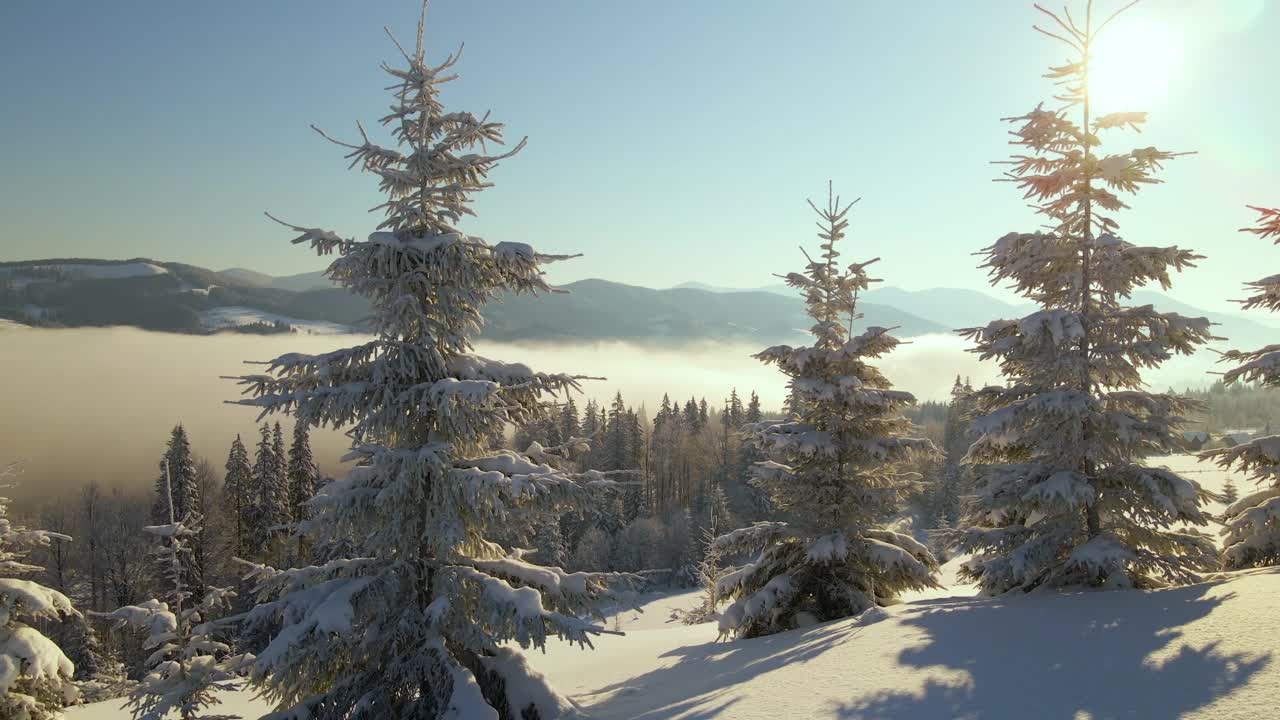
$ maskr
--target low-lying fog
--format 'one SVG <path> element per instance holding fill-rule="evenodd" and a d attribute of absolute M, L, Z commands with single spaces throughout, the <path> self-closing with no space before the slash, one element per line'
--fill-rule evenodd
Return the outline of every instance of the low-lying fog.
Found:
<path fill-rule="evenodd" d="M 170 428 L 180 421 L 187 427 L 197 453 L 222 468 L 233 436 L 241 434 L 251 453 L 256 437 L 256 409 L 224 403 L 240 396 L 237 384 L 220 377 L 254 371 L 244 360 L 265 360 L 286 352 L 323 352 L 365 340 L 359 336 L 235 335 L 196 336 L 147 332 L 129 328 L 48 330 L 21 328 L 0 331 L 0 464 L 19 459 L 26 469 L 9 496 L 21 499 L 76 491 L 91 478 L 107 485 L 144 486 L 153 482 Z M 751 358 L 759 346 L 706 344 L 660 349 L 624 343 L 573 345 L 480 344 L 479 353 L 495 358 L 523 362 L 538 370 L 606 376 L 609 380 L 584 383 L 585 396 L 603 399 L 620 390 L 629 404 L 647 406 L 651 417 L 665 392 L 675 398 L 704 397 L 715 407 L 734 386 L 744 398 L 757 389 L 766 409 L 780 407 L 784 394 L 782 375 Z M 920 399 L 945 399 L 956 374 L 971 376 L 975 385 L 996 379 L 996 370 L 977 361 L 960 338 L 939 335 L 915 338 L 880 364 L 896 386 L 914 392 Z M 312 435 L 317 461 L 325 472 L 337 473 L 347 440 L 339 433 L 325 430 Z M 1183 371 L 1176 384 L 1204 385 L 1204 362 Z"/>

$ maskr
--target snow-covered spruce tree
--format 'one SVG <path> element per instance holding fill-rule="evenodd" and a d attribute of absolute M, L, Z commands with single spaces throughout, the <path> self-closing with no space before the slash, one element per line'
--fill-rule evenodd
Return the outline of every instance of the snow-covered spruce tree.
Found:
<path fill-rule="evenodd" d="M 62 616 L 78 614 L 67 597 L 60 592 L 20 577 L 41 571 L 41 567 L 24 562 L 32 550 L 48 546 L 54 540 L 71 540 L 66 535 L 16 526 L 8 516 L 8 498 L 0 497 L 0 717 L 33 720 L 49 720 L 62 717 L 61 709 L 76 698 L 76 692 L 71 680 L 75 670 L 73 664 L 56 644 L 28 623 L 43 620 L 55 622 Z M 0 469 L 0 480 L 16 475 L 16 464 Z"/>
<path fill-rule="evenodd" d="M 1223 514 L 1223 563 L 1229 569 L 1280 564 L 1280 436 L 1267 435 L 1230 447 L 1204 452 L 1200 457 L 1210 459 L 1225 469 L 1238 468 L 1263 488 L 1238 499 L 1228 498 L 1229 506 Z M 1280 388 L 1280 345 L 1270 345 L 1254 351 L 1231 350 L 1223 354 L 1223 361 L 1238 364 L 1224 375 L 1223 382 L 1228 385 L 1236 383 L 1255 383 L 1268 388 Z M 1246 285 L 1254 293 L 1241 303 L 1246 309 L 1258 307 L 1273 311 L 1280 310 L 1280 275 L 1273 275 Z M 1253 207 L 1260 214 L 1257 224 L 1242 230 L 1280 242 L 1280 208 Z"/>
<path fill-rule="evenodd" d="M 1120 154 L 1100 154 L 1101 134 L 1145 123 L 1146 113 L 1128 112 L 1091 116 L 1088 57 L 1098 33 L 1110 20 L 1096 22 L 1089 2 L 1082 23 L 1038 8 L 1057 25 L 1048 34 L 1070 47 L 1071 58 L 1048 73 L 1059 87 L 1059 109 L 1038 108 L 1012 119 L 1015 153 L 1006 179 L 1017 185 L 1048 221 L 1048 231 L 1008 233 L 982 252 L 993 284 L 1007 283 L 1041 308 L 1020 320 L 1001 320 L 960 332 L 973 340 L 982 359 L 997 359 L 1008 385 L 987 387 L 974 394 L 974 442 L 966 456 L 977 476 L 977 490 L 960 528 L 946 537 L 957 551 L 975 555 L 963 571 L 988 594 L 1062 586 L 1148 587 L 1195 580 L 1197 572 L 1216 566 L 1216 550 L 1209 536 L 1184 526 L 1206 525 L 1212 518 L 1200 507 L 1209 496 L 1196 483 L 1166 469 L 1146 466 L 1144 458 L 1181 449 L 1181 418 L 1194 404 L 1176 395 L 1145 392 L 1140 373 L 1178 354 L 1189 354 L 1210 338 L 1210 321 L 1123 304 L 1134 290 L 1150 282 L 1169 289 L 1171 273 L 1192 265 L 1199 256 L 1181 248 L 1138 246 L 1119 238 L 1115 212 L 1126 207 L 1119 195 L 1158 182 L 1153 173 L 1177 154 L 1147 147 Z"/>
<path fill-rule="evenodd" d="M 280 515 L 284 523 L 291 521 L 290 492 L 288 474 L 288 459 L 281 424 L 275 421 L 272 430 L 272 436 L 271 447 L 276 483 L 283 505 Z"/>
<path fill-rule="evenodd" d="M 240 556 L 247 555 L 249 546 L 246 536 L 252 500 L 251 491 L 253 484 L 253 469 L 250 464 L 247 451 L 238 434 L 232 444 L 225 467 L 226 471 L 222 493 L 227 512 L 232 515 L 232 547 L 235 554 Z"/>
<path fill-rule="evenodd" d="M 515 646 L 541 648 L 550 636 L 585 645 L 605 628 L 585 619 L 605 603 L 619 601 L 609 586 L 613 576 L 539 567 L 510 556 L 482 533 L 513 513 L 553 513 L 585 499 L 590 484 L 612 482 L 599 475 L 559 470 L 512 451 L 489 451 L 483 442 L 499 424 L 520 424 L 540 413 L 540 398 L 574 389 L 582 377 L 534 372 L 525 365 L 488 360 L 470 352 L 486 301 L 506 293 L 549 291 L 539 266 L 565 256 L 546 256 L 519 242 L 491 244 L 456 227 L 497 162 L 516 153 L 489 155 L 483 146 L 501 142 L 502 125 L 464 111 L 446 112 L 439 99 L 441 85 L 452 79 L 457 54 L 434 66 L 425 64 L 420 24 L 416 52 L 403 54 L 407 68 L 384 67 L 395 81 L 392 109 L 384 119 L 398 147 L 379 147 L 361 129 L 362 141 L 349 147 L 352 163 L 380 177 L 386 216 L 365 242 L 344 239 L 327 230 L 299 228 L 295 241 L 338 256 L 327 269 L 328 277 L 371 300 L 376 337 L 367 343 L 319 355 L 288 354 L 272 360 L 266 374 L 243 378 L 251 398 L 243 401 L 269 412 L 290 411 L 300 423 L 344 427 L 353 440 L 353 471 L 322 489 L 298 530 L 323 551 L 342 541 L 354 544 L 351 553 L 316 566 L 280 571 L 260 570 L 259 604 L 246 619 L 250 625 L 281 624 L 252 667 L 251 679 L 280 709 L 271 718 L 498 718 L 508 720 L 573 716 L 574 708 L 528 668 Z"/>
<path fill-rule="evenodd" d="M 191 527 L 200 528 L 202 508 L 196 477 L 196 467 L 189 440 L 183 426 L 179 424 L 172 429 L 165 453 L 159 464 L 159 474 L 151 510 L 151 521 L 154 525 L 167 524 L 169 515 L 170 477 L 172 484 L 172 500 L 174 512 Z M 200 592 L 204 582 L 203 558 L 199 557 L 190 548 L 181 557 L 184 584 L 190 592 Z M 161 552 L 153 555 L 161 560 L 154 570 L 158 587 L 165 587 L 164 579 L 169 570 L 166 563 L 170 553 Z M 156 542 L 162 546 L 170 541 L 164 536 L 156 536 Z M 165 601 L 172 601 L 171 597 L 165 597 Z"/>
<path fill-rule="evenodd" d="M 907 437 L 912 425 L 900 412 L 915 400 L 910 393 L 892 390 L 890 383 L 869 361 L 894 349 L 900 343 L 879 326 L 851 338 L 858 294 L 872 282 L 865 269 L 869 262 L 840 267 L 836 245 L 844 236 L 849 208 L 830 193 L 827 208 L 818 210 L 822 255 L 808 261 L 805 272 L 782 275 L 789 285 L 802 291 L 812 320 L 813 346 L 772 346 L 755 356 L 787 374 L 793 415 L 782 421 L 763 421 L 746 428 L 755 446 L 769 459 L 754 464 L 752 481 L 789 520 L 758 523 L 717 537 L 710 551 L 724 558 L 760 551 L 752 561 L 727 571 L 719 580 L 715 595 L 734 600 L 721 616 L 721 632 L 750 637 L 781 631 L 808 622 L 846 617 L 889 602 L 904 590 L 934 586 L 935 560 L 926 548 L 912 538 L 877 527 L 881 521 L 898 509 L 901 492 L 914 477 L 900 470 L 899 464 L 916 453 L 937 453 L 929 440 Z"/>
<path fill-rule="evenodd" d="M 1239 498 L 1239 492 L 1234 482 L 1234 478 L 1228 477 L 1224 485 L 1221 493 L 1223 501 L 1229 505 L 1234 504 Z"/>
<path fill-rule="evenodd" d="M 567 563 L 567 551 L 560 526 L 559 516 L 553 514 L 538 526 L 537 533 L 534 538 L 534 543 L 539 564 L 557 567 L 565 567 Z"/>
<path fill-rule="evenodd" d="M 952 527 L 960 514 L 961 489 L 967 469 L 961 464 L 970 444 L 969 428 L 970 402 L 973 388 L 957 376 L 953 386 L 945 420 L 943 450 L 945 457 L 932 481 L 921 498 L 924 514 L 924 525 L 925 529 L 947 528 Z"/>
<path fill-rule="evenodd" d="M 292 521 L 297 522 L 306 519 L 310 513 L 306 504 L 315 494 L 318 489 L 318 471 L 314 462 L 309 442 L 309 432 L 306 423 L 296 422 L 294 429 L 292 443 L 289 450 L 286 476 L 289 496 L 289 513 Z"/>
<path fill-rule="evenodd" d="M 234 592 L 211 586 L 194 604 L 190 600 L 193 588 L 186 583 L 183 558 L 191 553 L 191 545 L 200 533 L 198 526 L 177 518 L 175 503 L 167 497 L 168 523 L 145 527 L 144 532 L 167 541 L 157 554 L 164 559 L 167 602 L 152 598 L 138 605 L 125 606 L 99 616 L 117 621 L 117 627 L 128 626 L 148 632 L 143 648 L 152 651 L 146 662 L 147 672 L 131 692 L 127 705 L 137 720 L 162 720 L 175 716 L 184 720 L 232 720 L 240 716 L 222 714 L 204 714 L 204 710 L 220 703 L 216 693 L 236 688 L 236 672 L 253 657 L 232 654 L 229 646 L 217 638 L 212 617 L 228 608 Z"/>
<path fill-rule="evenodd" d="M 265 423 L 260 430 L 260 437 L 252 470 L 244 523 L 244 534 L 249 544 L 247 548 L 252 558 L 261 559 L 274 558 L 274 551 L 280 537 L 280 528 L 289 522 L 287 487 L 274 445 L 271 427 Z"/>

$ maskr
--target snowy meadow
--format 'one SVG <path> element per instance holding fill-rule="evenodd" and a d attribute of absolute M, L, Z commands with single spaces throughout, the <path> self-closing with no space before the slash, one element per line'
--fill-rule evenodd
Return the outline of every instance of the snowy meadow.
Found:
<path fill-rule="evenodd" d="M 829 178 L 778 234 L 760 217 L 769 248 L 734 239 L 725 261 L 743 262 L 772 284 L 744 293 L 704 284 L 702 277 L 667 290 L 590 278 L 554 287 L 547 268 L 583 260 L 553 253 L 551 216 L 610 238 L 570 152 L 539 172 L 539 189 L 574 188 L 575 213 L 511 211 L 511 196 L 492 192 L 508 165 L 524 169 L 532 138 L 507 130 L 507 115 L 537 128 L 521 92 L 544 93 L 545 77 L 509 84 L 548 53 L 513 51 L 519 37 L 480 47 L 504 78 L 482 74 L 458 94 L 462 49 L 457 8 L 439 12 L 422 0 L 415 31 L 387 33 L 376 123 L 310 125 L 338 173 L 343 164 L 380 195 L 360 231 L 330 229 L 320 172 L 293 161 L 271 169 L 256 201 L 277 246 L 325 270 L 275 276 L 208 254 L 222 269 L 137 257 L 122 262 L 70 257 L 0 262 L 0 720 L 1110 720 L 1273 716 L 1280 697 L 1280 345 L 1274 327 L 1180 302 L 1172 294 L 1204 257 L 1179 217 L 1158 231 L 1128 220 L 1150 208 L 1136 199 L 1183 182 L 1204 131 L 1166 133 L 1158 92 L 1191 50 L 1135 9 L 1140 3 L 1078 0 L 1059 12 L 1034 4 L 1037 42 L 978 42 L 939 5 L 910 21 L 967 39 L 965 48 L 920 69 L 930 92 L 901 93 L 913 69 L 871 53 L 884 77 L 860 79 L 873 102 L 840 109 L 833 60 L 811 49 L 869 50 L 904 22 L 854 41 L 808 42 L 815 66 L 773 84 L 755 68 L 732 68 L 752 80 L 753 120 L 779 108 L 805 123 L 760 134 L 728 110 L 715 131 L 695 134 L 699 148 L 739 131 L 754 135 L 747 179 L 779 198 L 857 166 L 868 191 L 903 188 L 895 235 L 863 234 L 861 197 Z M 1000 187 L 1022 214 L 988 214 L 969 174 L 991 171 L 977 130 L 951 140 L 937 126 L 937 107 L 988 106 L 1004 126 Z M 978 275 L 1016 303 L 969 289 L 886 285 L 888 252 L 941 264 L 962 244 Z M 661 122 L 626 141 L 608 162 L 643 162 L 674 188 L 687 175 L 707 189 L 729 188 L 723 162 L 703 163 L 685 145 L 648 153 L 642 142 Z M 1260 249 L 1280 243 L 1280 206 L 1168 204 Z M 310 46 L 326 48 L 289 67 L 268 31 L 275 58 L 248 68 L 292 88 L 338 84 L 322 64 L 345 53 L 343 43 L 315 43 L 327 15 L 304 29 Z M 846 137 L 817 155 L 804 137 L 875 108 L 886 86 L 893 132 L 848 132 L 890 155 L 848 156 Z M 595 121 L 570 123 L 562 103 L 539 109 L 585 142 L 605 131 L 608 92 L 581 92 Z M 700 91 L 679 113 L 645 116 L 699 123 L 727 78 L 709 82 L 679 55 L 680 70 Z M 713 221 L 669 216 L 661 197 L 617 189 L 629 207 L 619 218 L 661 217 L 672 229 Z M 1280 313 L 1280 274 L 1245 282 L 1242 311 Z M 782 19 L 730 12 L 707 26 L 753 21 L 780 45 Z M 997 48 L 963 83 L 939 72 L 973 56 L 972 47 Z M 516 219 L 521 232 L 479 233 L 471 218 Z M 611 90 L 639 66 L 591 67 Z M 772 241 L 808 229 L 784 266 Z M 820 115 L 781 96 L 812 86 Z M 697 266 L 692 254 L 652 252 L 669 268 Z M 778 161 L 821 159 L 795 180 Z M 660 164 L 671 157 L 698 163 L 697 176 Z M 889 165 L 906 165 L 917 175 L 893 183 Z M 948 179 L 946 194 L 925 190 L 925 177 Z M 923 147 L 957 150 L 911 163 Z M 643 64 L 646 82 L 663 77 L 659 63 Z M 201 139 L 218 146 L 221 116 Z M 929 113 L 909 107 L 910 94 L 929 101 Z M 1229 341 L 1214 328 L 1246 328 Z"/>

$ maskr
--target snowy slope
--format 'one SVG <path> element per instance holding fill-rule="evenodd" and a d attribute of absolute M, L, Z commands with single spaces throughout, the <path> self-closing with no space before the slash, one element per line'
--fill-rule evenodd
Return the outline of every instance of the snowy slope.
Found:
<path fill-rule="evenodd" d="M 643 614 L 624 612 L 616 620 L 627 636 L 599 638 L 593 652 L 557 644 L 530 656 L 532 664 L 597 720 L 700 720 L 871 719 L 1070 720 L 1117 718 L 1211 718 L 1217 720 L 1273 718 L 1280 682 L 1274 639 L 1280 636 L 1280 569 L 1237 573 L 1221 581 L 1172 590 L 1035 595 L 996 600 L 950 597 L 914 600 L 881 612 L 879 622 L 841 621 L 753 640 L 717 642 L 714 623 L 689 627 L 665 622 L 673 608 L 693 606 L 696 592 L 649 598 Z M 118 700 L 71 710 L 70 720 L 125 720 Z M 252 719 L 267 708 L 244 693 L 233 693 L 224 707 Z"/>
<path fill-rule="evenodd" d="M 14 276 L 17 284 L 24 284 L 25 270 L 57 270 L 78 277 L 97 279 L 119 279 L 170 274 L 166 268 L 151 263 L 141 262 L 92 264 L 84 263 L 58 263 L 0 268 L 0 273 L 9 273 Z"/>
<path fill-rule="evenodd" d="M 222 306 L 199 312 L 200 323 L 206 328 L 219 329 L 260 322 L 264 323 L 283 322 L 292 326 L 297 332 L 321 335 L 346 334 L 356 332 L 350 326 L 324 321 L 305 320 L 276 314 L 254 308 L 239 306 Z"/>
<path fill-rule="evenodd" d="M 888 609 L 880 622 L 842 621 L 754 640 L 716 643 L 714 626 L 632 627 L 625 638 L 602 637 L 593 653 L 559 646 L 531 659 L 534 665 L 599 720 L 630 718 L 738 719 L 829 718 L 836 720 L 967 718 L 1254 718 L 1269 717 L 1280 690 L 1280 672 L 1272 655 L 1273 638 L 1280 637 L 1280 571 L 1237 575 L 1228 581 L 1163 591 L 1038 595 L 1000 600 L 949 598 L 919 600 Z"/>
<path fill-rule="evenodd" d="M 230 693 L 222 693 L 219 697 L 222 703 L 209 710 L 209 714 L 222 714 L 235 715 L 250 720 L 257 718 L 271 709 L 268 703 L 254 698 L 249 690 Z M 70 708 L 66 712 L 67 720 L 132 720 L 132 716 L 123 707 L 126 700 L 122 698 Z"/>
<path fill-rule="evenodd" d="M 1197 586 L 1150 592 L 1101 592 L 1033 595 L 991 600 L 974 598 L 974 587 L 959 584 L 955 576 L 962 558 L 944 563 L 940 580 L 947 588 L 915 593 L 869 622 L 851 619 L 753 640 L 718 642 L 715 623 L 689 627 L 670 620 L 673 610 L 695 606 L 700 591 L 649 595 L 642 599 L 642 612 L 627 609 L 609 618 L 606 625 L 627 635 L 596 638 L 594 652 L 554 643 L 543 653 L 529 653 L 531 664 L 596 720 L 740 720 L 828 719 L 833 720 L 930 720 L 946 718 L 973 720 L 1102 720 L 1108 718 L 1198 718 L 1258 720 L 1272 716 L 1280 693 L 1280 660 L 1274 648 L 1280 635 L 1280 569 L 1245 571 Z M 1210 490 L 1219 491 L 1228 474 L 1186 455 L 1152 459 L 1152 463 L 1185 472 Z M 126 720 L 118 700 L 72 710 L 71 720 Z M 244 692 L 228 695 L 226 708 L 253 719 L 269 708 Z"/>

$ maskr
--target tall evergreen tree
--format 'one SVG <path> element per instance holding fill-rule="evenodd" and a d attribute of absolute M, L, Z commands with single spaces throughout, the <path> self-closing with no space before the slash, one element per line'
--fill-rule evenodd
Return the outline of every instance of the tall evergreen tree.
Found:
<path fill-rule="evenodd" d="M 1235 503 L 1239 498 L 1239 492 L 1232 477 L 1228 477 L 1223 487 L 1222 494 L 1223 501 L 1229 506 Z"/>
<path fill-rule="evenodd" d="M 287 411 L 306 424 L 346 427 L 357 467 L 327 488 L 305 533 L 320 549 L 350 541 L 351 552 L 319 566 L 262 573 L 261 604 L 249 615 L 250 626 L 278 624 L 279 629 L 253 665 L 250 679 L 287 714 L 317 718 L 551 718 L 574 711 L 511 647 L 543 647 L 550 636 L 582 645 L 605 628 L 588 620 L 605 601 L 616 601 L 604 575 L 566 573 L 511 557 L 483 534 L 486 528 L 545 516 L 586 501 L 585 477 L 531 461 L 519 452 L 485 450 L 482 442 L 496 424 L 522 424 L 542 411 L 542 398 L 576 389 L 580 377 L 533 372 L 526 365 L 488 360 L 471 353 L 486 301 L 509 293 L 549 292 L 540 266 L 566 256 L 546 256 L 519 242 L 491 244 L 456 227 L 497 162 L 515 153 L 488 155 L 483 147 L 501 142 L 501 125 L 465 112 L 445 112 L 439 97 L 442 84 L 454 78 L 455 54 L 433 67 L 424 60 L 421 22 L 415 50 L 403 54 L 407 68 L 385 67 L 394 79 L 392 109 L 384 120 L 398 147 L 380 147 L 365 135 L 348 149 L 355 165 L 380 177 L 386 216 L 366 241 L 346 240 L 327 230 L 293 227 L 320 254 L 337 253 L 326 275 L 371 301 L 374 337 L 364 344 L 319 355 L 287 354 L 272 361 L 267 374 L 245 378 L 254 399 L 244 401 L 270 411 Z"/>
<path fill-rule="evenodd" d="M 1089 57 L 1097 35 L 1112 19 L 1096 22 L 1089 1 L 1081 24 L 1038 7 L 1057 26 L 1045 32 L 1070 47 L 1071 59 L 1048 73 L 1059 87 L 1061 106 L 1009 118 L 1017 151 L 1007 176 L 1048 220 L 1048 231 L 1008 233 L 982 252 L 993 284 L 1008 282 L 1040 308 L 1021 320 L 1001 320 L 965 331 L 983 359 L 996 359 L 1009 385 L 987 387 L 975 394 L 975 441 L 968 454 L 981 483 L 964 529 L 951 536 L 958 551 L 975 554 L 963 573 L 988 593 L 1061 586 L 1145 587 L 1191 580 L 1216 565 L 1216 551 L 1209 537 L 1185 526 L 1205 525 L 1211 518 L 1200 506 L 1210 496 L 1195 483 L 1171 471 L 1146 465 L 1143 458 L 1180 449 L 1182 417 L 1194 404 L 1176 395 L 1144 392 L 1140 373 L 1177 354 L 1189 354 L 1209 339 L 1209 321 L 1123 304 L 1133 291 L 1150 282 L 1168 290 L 1171 272 L 1191 266 L 1200 256 L 1176 247 L 1142 247 L 1120 239 L 1114 213 L 1126 206 L 1119 196 L 1156 182 L 1154 172 L 1177 154 L 1148 147 L 1121 154 L 1099 154 L 1103 133 L 1142 126 L 1147 113 L 1120 112 L 1094 116 L 1089 100 Z"/>
<path fill-rule="evenodd" d="M 288 460 L 281 424 L 277 421 L 272 427 L 272 440 L 271 449 L 277 485 L 285 489 L 286 513 L 285 517 L 288 517 L 287 511 L 288 481 L 287 473 L 288 467 Z"/>
<path fill-rule="evenodd" d="M 151 520 L 154 525 L 167 524 L 169 515 L 169 487 L 172 483 L 173 511 L 193 528 L 199 528 L 203 518 L 201 500 L 196 477 L 196 467 L 189 440 L 183 426 L 179 424 L 173 428 L 165 453 L 159 465 L 159 476 L 156 482 L 156 494 L 151 511 Z M 204 558 L 193 552 L 186 552 L 181 559 L 183 570 L 183 583 L 198 593 L 204 586 L 205 569 L 203 565 Z M 155 570 L 160 586 L 165 586 L 162 579 L 168 570 L 166 566 L 168 553 L 163 551 L 156 556 L 162 558 Z M 170 540 L 158 535 L 155 540 L 161 545 L 167 544 Z"/>
<path fill-rule="evenodd" d="M 720 579 L 716 594 L 734 600 L 721 617 L 720 631 L 747 638 L 788 629 L 809 618 L 823 621 L 852 615 L 891 602 L 904 590 L 935 586 L 936 561 L 924 546 L 907 536 L 877 526 L 898 508 L 901 492 L 912 478 L 900 465 L 918 453 L 936 453 L 930 441 L 906 436 L 912 426 L 901 410 L 915 401 L 910 393 L 891 389 L 891 383 L 867 361 L 884 355 L 900 344 L 882 327 L 872 327 L 851 338 L 851 329 L 857 318 L 857 296 L 873 282 L 864 269 L 873 261 L 840 267 L 836 245 L 844 236 L 849 208 L 830 192 L 828 204 L 822 211 L 810 203 L 820 219 L 821 256 L 809 260 L 804 273 L 789 273 L 783 279 L 803 294 L 812 324 L 813 346 L 773 346 L 755 356 L 764 363 L 777 366 L 789 379 L 793 416 L 781 422 L 762 421 L 751 428 L 754 444 L 770 458 L 753 467 L 753 482 L 766 490 L 776 506 L 788 513 L 789 521 L 759 522 L 716 538 L 711 551 L 722 556 L 758 554 Z"/>
<path fill-rule="evenodd" d="M 61 708 L 76 696 L 71 681 L 76 669 L 60 648 L 37 628 L 44 622 L 56 623 L 61 617 L 78 615 L 70 600 L 60 592 L 19 576 L 35 573 L 44 569 L 25 561 L 32 550 L 49 547 L 54 540 L 70 541 L 69 536 L 17 526 L 8 516 L 8 499 L 0 496 L 0 717 L 39 720 L 54 720 L 62 717 Z M 16 475 L 16 465 L 0 468 L 0 480 Z"/>
<path fill-rule="evenodd" d="M 746 409 L 744 419 L 745 423 L 759 423 L 762 419 L 762 415 L 761 406 L 757 392 L 753 389 L 751 393 L 750 399 Z"/>
<path fill-rule="evenodd" d="M 701 428 L 698 405 L 696 400 L 691 396 L 686 402 L 683 408 L 682 415 L 682 419 L 687 428 L 691 429 L 694 433 L 699 432 Z"/>
<path fill-rule="evenodd" d="M 254 501 L 253 490 L 255 486 L 253 469 L 250 464 L 248 453 L 238 433 L 231 446 L 225 468 L 226 472 L 223 487 L 223 498 L 232 517 L 233 553 L 239 556 L 247 556 L 250 547 L 247 537 L 247 531 L 252 514 L 251 509 Z"/>
<path fill-rule="evenodd" d="M 1241 498 L 1226 497 L 1230 504 L 1224 513 L 1223 544 L 1223 563 L 1231 569 L 1263 565 L 1280 565 L 1280 437 L 1270 435 L 1269 426 L 1262 436 L 1232 447 L 1209 451 L 1200 456 L 1212 460 L 1225 469 L 1237 468 L 1262 488 Z M 1280 346 L 1272 345 L 1253 351 L 1231 350 L 1224 354 L 1223 361 L 1238 364 L 1224 375 L 1223 382 L 1228 386 L 1255 383 L 1266 388 L 1280 388 Z M 1246 285 L 1254 293 L 1242 303 L 1245 308 L 1261 308 L 1274 312 L 1280 309 L 1280 275 L 1273 275 Z M 1260 214 L 1257 223 L 1243 230 L 1280 244 L 1280 208 L 1253 207 Z M 1228 485 L 1232 495 L 1237 494 L 1234 485 Z"/>
<path fill-rule="evenodd" d="M 969 417 L 972 408 L 971 397 L 974 389 L 957 376 L 952 388 L 943 431 L 943 451 L 945 456 L 941 468 L 925 494 L 926 525 L 930 528 L 951 527 L 959 520 L 962 489 L 967 470 L 962 461 L 967 452 L 970 440 Z"/>
<path fill-rule="evenodd" d="M 596 436 L 601 432 L 598 420 L 598 406 L 594 399 L 589 399 L 585 408 L 581 429 L 583 437 L 589 441 L 592 441 L 593 445 L 597 445 L 600 438 Z"/>
<path fill-rule="evenodd" d="M 628 468 L 632 454 L 633 429 L 627 417 L 627 409 L 620 392 L 617 392 L 609 408 L 605 430 L 603 465 L 599 468 L 606 470 L 619 470 Z"/>
<path fill-rule="evenodd" d="M 561 410 L 559 422 L 562 437 L 567 441 L 568 439 L 582 436 L 582 430 L 576 405 L 572 396 L 567 398 L 565 403 Z"/>
<path fill-rule="evenodd" d="M 564 568 L 567 564 L 567 550 L 561 530 L 559 517 L 553 515 L 547 520 L 539 524 L 534 540 L 535 548 L 538 554 L 538 561 L 541 565 Z"/>
<path fill-rule="evenodd" d="M 310 513 L 307 503 L 318 491 L 319 475 L 312 456 L 307 425 L 302 422 L 295 422 L 292 440 L 288 455 L 287 480 L 290 519 L 296 523 L 309 519 Z"/>
<path fill-rule="evenodd" d="M 183 558 L 192 554 L 192 544 L 202 531 L 193 523 L 198 514 L 178 519 L 173 498 L 177 485 L 167 483 L 164 489 L 167 522 L 144 528 L 147 533 L 167 541 L 155 551 L 164 568 L 165 595 L 171 602 L 150 599 L 138 605 L 125 606 L 99 616 L 117 621 L 117 627 L 130 626 L 148 633 L 143 647 L 151 652 L 146 661 L 146 673 L 131 692 L 128 704 L 137 720 L 158 720 L 175 714 L 182 720 L 225 720 L 236 717 L 223 714 L 205 715 L 203 710 L 221 703 L 217 693 L 236 689 L 238 672 L 246 661 L 245 656 L 231 656 L 230 646 L 218 639 L 213 617 L 227 608 L 234 593 L 214 586 L 196 596 L 186 582 Z"/>
<path fill-rule="evenodd" d="M 265 423 L 261 428 L 252 471 L 248 506 L 244 526 L 250 556 L 259 560 L 271 558 L 279 533 L 279 527 L 289 522 L 287 488 L 282 477 L 270 426 Z"/>

